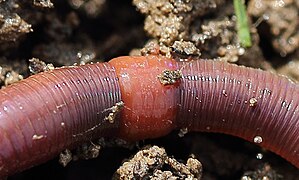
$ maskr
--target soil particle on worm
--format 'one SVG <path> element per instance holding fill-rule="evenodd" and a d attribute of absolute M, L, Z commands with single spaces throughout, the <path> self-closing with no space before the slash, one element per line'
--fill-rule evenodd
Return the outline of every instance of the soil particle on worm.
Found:
<path fill-rule="evenodd" d="M 250 107 L 254 107 L 257 106 L 258 102 L 258 100 L 254 97 L 252 98 L 250 98 L 249 101 L 249 105 Z"/>
<path fill-rule="evenodd" d="M 169 85 L 177 83 L 182 77 L 182 72 L 179 70 L 164 70 L 159 76 L 158 74 L 158 79 L 159 79 L 161 84 L 165 85 Z"/>
<path fill-rule="evenodd" d="M 119 114 L 122 109 L 123 109 L 125 105 L 123 101 L 119 101 L 121 102 L 118 102 L 113 106 L 110 108 L 106 110 L 109 111 L 108 117 L 107 115 L 105 118 L 105 120 L 109 121 L 109 123 L 114 123 L 115 117 L 116 119 L 117 114 Z"/>

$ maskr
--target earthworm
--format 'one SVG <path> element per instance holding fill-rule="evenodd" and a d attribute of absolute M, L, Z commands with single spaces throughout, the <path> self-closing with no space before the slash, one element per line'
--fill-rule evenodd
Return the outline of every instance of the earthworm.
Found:
<path fill-rule="evenodd" d="M 163 136 L 175 129 L 186 129 L 190 131 L 202 131 L 223 133 L 233 135 L 257 143 L 261 146 L 278 154 L 299 168 L 299 87 L 288 79 L 265 71 L 230 64 L 225 62 L 209 60 L 199 60 L 187 62 L 180 62 L 158 55 L 119 57 L 105 63 L 97 63 L 73 67 L 61 68 L 35 75 L 0 90 L 0 177 L 7 176 L 44 162 L 54 157 L 67 148 L 72 148 L 85 141 L 101 137 L 116 137 L 131 141 Z"/>

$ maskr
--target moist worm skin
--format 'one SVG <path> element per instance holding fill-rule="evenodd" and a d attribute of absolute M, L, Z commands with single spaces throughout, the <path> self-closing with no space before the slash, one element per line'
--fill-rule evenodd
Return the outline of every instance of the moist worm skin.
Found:
<path fill-rule="evenodd" d="M 252 142 L 255 137 L 259 136 L 263 139 L 260 145 L 280 155 L 299 168 L 299 122 L 298 107 L 299 87 L 285 78 L 263 71 L 229 64 L 224 62 L 203 60 L 184 63 L 179 63 L 161 56 L 140 56 L 138 57 L 122 57 L 116 58 L 107 63 L 100 63 L 68 68 L 62 68 L 38 74 L 0 90 L 0 177 L 6 176 L 44 162 L 56 156 L 66 148 L 71 148 L 84 141 L 105 136 L 112 136 L 130 140 L 138 140 L 162 136 L 177 128 L 186 128 L 191 131 L 202 131 L 226 133 L 237 136 Z M 178 82 L 171 85 L 162 85 L 157 78 L 164 70 L 181 70 L 182 78 Z M 106 118 L 115 104 L 122 101 L 126 104 L 112 124 Z"/>
<path fill-rule="evenodd" d="M 113 67 L 107 63 L 96 64 L 67 68 L 61 68 L 53 71 L 31 76 L 25 80 L 4 88 L 0 90 L 0 178 L 24 170 L 53 158 L 66 148 L 70 148 L 95 137 L 104 136 L 111 134 L 118 127 L 118 123 L 110 123 L 104 120 L 106 116 L 110 113 L 108 109 L 120 101 L 120 92 L 117 79 Z"/>
<path fill-rule="evenodd" d="M 259 145 L 280 155 L 298 168 L 299 168 L 299 98 L 299 87 L 285 77 L 281 77 L 265 71 L 233 65 L 223 62 L 207 60 L 209 61 L 195 61 L 181 65 L 183 77 L 181 81 L 179 111 L 177 118 L 177 126 L 186 128 L 191 131 L 200 131 L 224 133 L 240 137 L 249 141 L 254 142 L 254 137 L 261 137 L 262 141 Z M 254 99 L 253 103 L 249 102 Z"/>

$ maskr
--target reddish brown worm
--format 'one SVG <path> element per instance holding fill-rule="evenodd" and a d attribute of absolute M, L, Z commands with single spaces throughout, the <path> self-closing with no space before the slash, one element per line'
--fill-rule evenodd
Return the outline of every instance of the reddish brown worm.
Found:
<path fill-rule="evenodd" d="M 98 63 L 75 67 L 61 68 L 35 75 L 0 90 L 0 177 L 7 176 L 44 162 L 56 156 L 65 149 L 74 147 L 79 144 L 90 139 L 109 136 L 122 138 L 130 141 L 162 136 L 177 128 L 186 128 L 191 131 L 198 131 L 217 132 L 234 135 L 253 142 L 278 154 L 299 168 L 299 87 L 287 79 L 265 71 L 233 65 L 223 62 L 207 60 L 194 61 L 182 63 L 159 56 L 141 56 L 139 57 L 121 57 L 114 59 L 107 63 Z M 161 79 L 170 79 L 170 83 L 166 85 L 161 83 Z M 179 79 L 173 76 L 173 72 L 182 75 Z"/>

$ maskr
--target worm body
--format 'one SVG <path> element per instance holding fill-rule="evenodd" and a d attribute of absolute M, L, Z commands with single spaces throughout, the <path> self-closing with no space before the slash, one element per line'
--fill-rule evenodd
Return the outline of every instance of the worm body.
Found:
<path fill-rule="evenodd" d="M 162 57 L 158 58 L 155 56 L 148 56 L 147 58 L 133 57 L 121 57 L 110 61 L 109 63 L 113 65 L 116 69 L 116 74 L 119 79 L 122 99 L 125 103 L 125 107 L 121 115 L 120 130 L 119 137 L 129 140 L 140 140 L 142 139 L 159 137 L 168 133 L 176 127 L 175 119 L 178 107 L 177 106 L 179 99 L 179 94 L 178 83 L 170 86 L 165 86 L 159 82 L 158 77 L 165 69 L 174 70 L 179 68 L 177 63 L 170 59 L 164 58 Z"/>
<path fill-rule="evenodd" d="M 196 61 L 185 65 L 182 70 L 183 76 L 180 88 L 180 106 L 176 124 L 180 127 L 185 127 L 192 131 L 218 132 L 237 136 L 255 143 L 280 155 L 299 168 L 299 98 L 299 87 L 284 77 L 280 77 L 268 72 L 263 71 L 256 69 L 241 67 L 222 62 L 210 61 Z"/>
<path fill-rule="evenodd" d="M 71 147 L 88 140 L 95 136 L 104 136 L 113 133 L 113 130 L 117 128 L 117 123 L 110 123 L 104 120 L 109 113 L 108 109 L 116 103 L 120 101 L 120 93 L 117 79 L 115 76 L 114 69 L 107 63 L 69 68 L 62 68 L 49 72 L 30 77 L 25 80 L 5 88 L 0 91 L 0 101 L 1 105 L 0 112 L 0 177 L 2 177 L 44 162 L 56 156 L 65 148 Z"/>
<path fill-rule="evenodd" d="M 186 63 L 180 63 L 173 60 L 158 56 L 142 56 L 138 57 L 122 57 L 114 59 L 107 63 L 101 63 L 69 68 L 62 68 L 32 76 L 24 80 L 2 89 L 0 95 L 0 176 L 6 176 L 46 161 L 52 158 L 65 149 L 73 147 L 79 143 L 94 138 L 106 136 L 115 136 L 128 140 L 138 140 L 157 137 L 164 135 L 176 128 L 186 128 L 191 131 L 198 131 L 219 132 L 234 135 L 258 143 L 262 146 L 280 155 L 299 168 L 299 120 L 298 107 L 299 87 L 285 78 L 264 71 L 232 65 L 223 62 L 209 61 L 193 61 Z M 158 78 L 164 70 L 179 71 L 182 76 L 179 80 L 167 85 L 162 84 Z M 124 106 L 120 111 L 120 115 L 111 116 L 111 107 L 120 102 L 124 102 Z"/>

